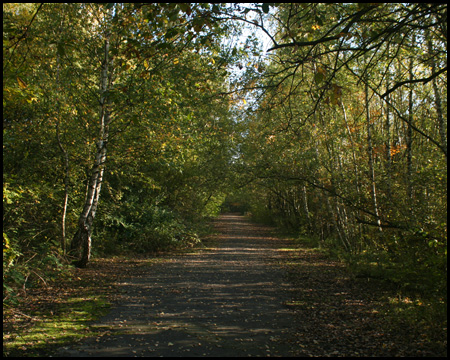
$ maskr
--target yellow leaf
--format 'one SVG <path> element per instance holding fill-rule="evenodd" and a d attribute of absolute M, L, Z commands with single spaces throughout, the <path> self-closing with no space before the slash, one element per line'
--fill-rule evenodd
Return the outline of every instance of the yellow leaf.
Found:
<path fill-rule="evenodd" d="M 326 75 L 326 70 L 319 66 L 317 68 L 317 72 L 322 74 L 325 75 Z"/>
<path fill-rule="evenodd" d="M 179 59 L 177 58 L 175 58 L 173 62 L 174 65 L 175 63 L 175 65 L 179 63 Z"/>
<path fill-rule="evenodd" d="M 147 70 L 148 67 L 148 63 L 147 60 L 144 60 L 144 66 Z"/>
<path fill-rule="evenodd" d="M 17 75 L 17 80 L 18 84 L 21 89 L 25 89 L 27 88 L 27 84 L 18 76 Z"/>

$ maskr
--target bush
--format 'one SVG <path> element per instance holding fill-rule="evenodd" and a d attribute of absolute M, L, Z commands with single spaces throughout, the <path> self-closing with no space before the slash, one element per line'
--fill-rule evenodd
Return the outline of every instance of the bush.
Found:
<path fill-rule="evenodd" d="M 133 211 L 128 213 L 128 216 L 114 216 L 110 214 L 105 214 L 97 226 L 95 238 L 105 239 L 96 245 L 97 251 L 105 253 L 120 253 L 126 251 L 149 253 L 177 248 L 181 248 L 190 247 L 200 242 L 198 236 L 185 224 L 184 220 L 173 211 L 165 207 L 154 205 L 147 205 L 141 212 Z"/>
<path fill-rule="evenodd" d="M 24 290 L 38 282 L 45 282 L 57 277 L 64 268 L 61 262 L 62 258 L 59 241 L 54 240 L 60 238 L 59 218 L 60 214 L 56 211 L 57 205 L 54 190 L 41 184 L 41 188 L 37 185 L 24 185 L 17 182 L 15 177 L 11 177 L 8 182 L 4 180 L 3 191 L 3 301 L 15 303 L 18 289 Z"/>

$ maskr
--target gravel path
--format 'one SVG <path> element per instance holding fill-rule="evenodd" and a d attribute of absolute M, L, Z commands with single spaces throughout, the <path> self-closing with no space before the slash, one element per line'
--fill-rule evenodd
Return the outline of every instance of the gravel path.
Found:
<path fill-rule="evenodd" d="M 284 304 L 289 298 L 290 285 L 283 277 L 283 270 L 277 265 L 282 255 L 277 249 L 283 247 L 283 241 L 271 237 L 269 228 L 253 224 L 241 216 L 231 214 L 222 216 L 214 223 L 220 235 L 215 236 L 215 247 L 196 253 L 169 257 L 162 262 L 149 267 L 145 274 L 134 277 L 122 285 L 124 292 L 118 305 L 93 325 L 101 331 L 102 336 L 87 339 L 69 348 L 62 348 L 55 356 L 114 356 L 204 356 L 215 357 L 234 356 L 294 356 L 294 340 L 292 332 L 293 313 Z"/>

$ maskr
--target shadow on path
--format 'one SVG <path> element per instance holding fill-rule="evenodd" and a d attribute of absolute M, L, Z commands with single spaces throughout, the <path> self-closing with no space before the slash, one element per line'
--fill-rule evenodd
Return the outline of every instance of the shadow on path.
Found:
<path fill-rule="evenodd" d="M 215 247 L 198 253 L 172 256 L 165 262 L 151 266 L 146 274 L 121 284 L 124 293 L 117 307 L 93 325 L 102 333 L 99 337 L 87 339 L 73 347 L 61 349 L 56 356 L 235 356 L 293 356 L 293 342 L 291 338 L 293 315 L 283 304 L 289 297 L 289 284 L 283 280 L 283 271 L 276 265 L 281 255 L 276 249 L 282 247 L 283 241 L 270 236 L 270 228 L 252 224 L 242 216 L 227 214 L 216 220 L 215 226 L 219 233 L 215 238 Z"/>

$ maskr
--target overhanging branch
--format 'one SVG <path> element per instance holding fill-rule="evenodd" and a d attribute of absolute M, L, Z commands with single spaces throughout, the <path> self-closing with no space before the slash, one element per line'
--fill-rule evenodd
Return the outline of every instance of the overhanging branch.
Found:
<path fill-rule="evenodd" d="M 447 67 L 446 67 L 426 78 L 402 81 L 398 83 L 379 97 L 383 98 L 386 97 L 386 96 L 394 91 L 398 88 L 404 85 L 412 83 L 421 83 L 425 84 L 432 80 L 441 74 L 447 71 Z"/>

